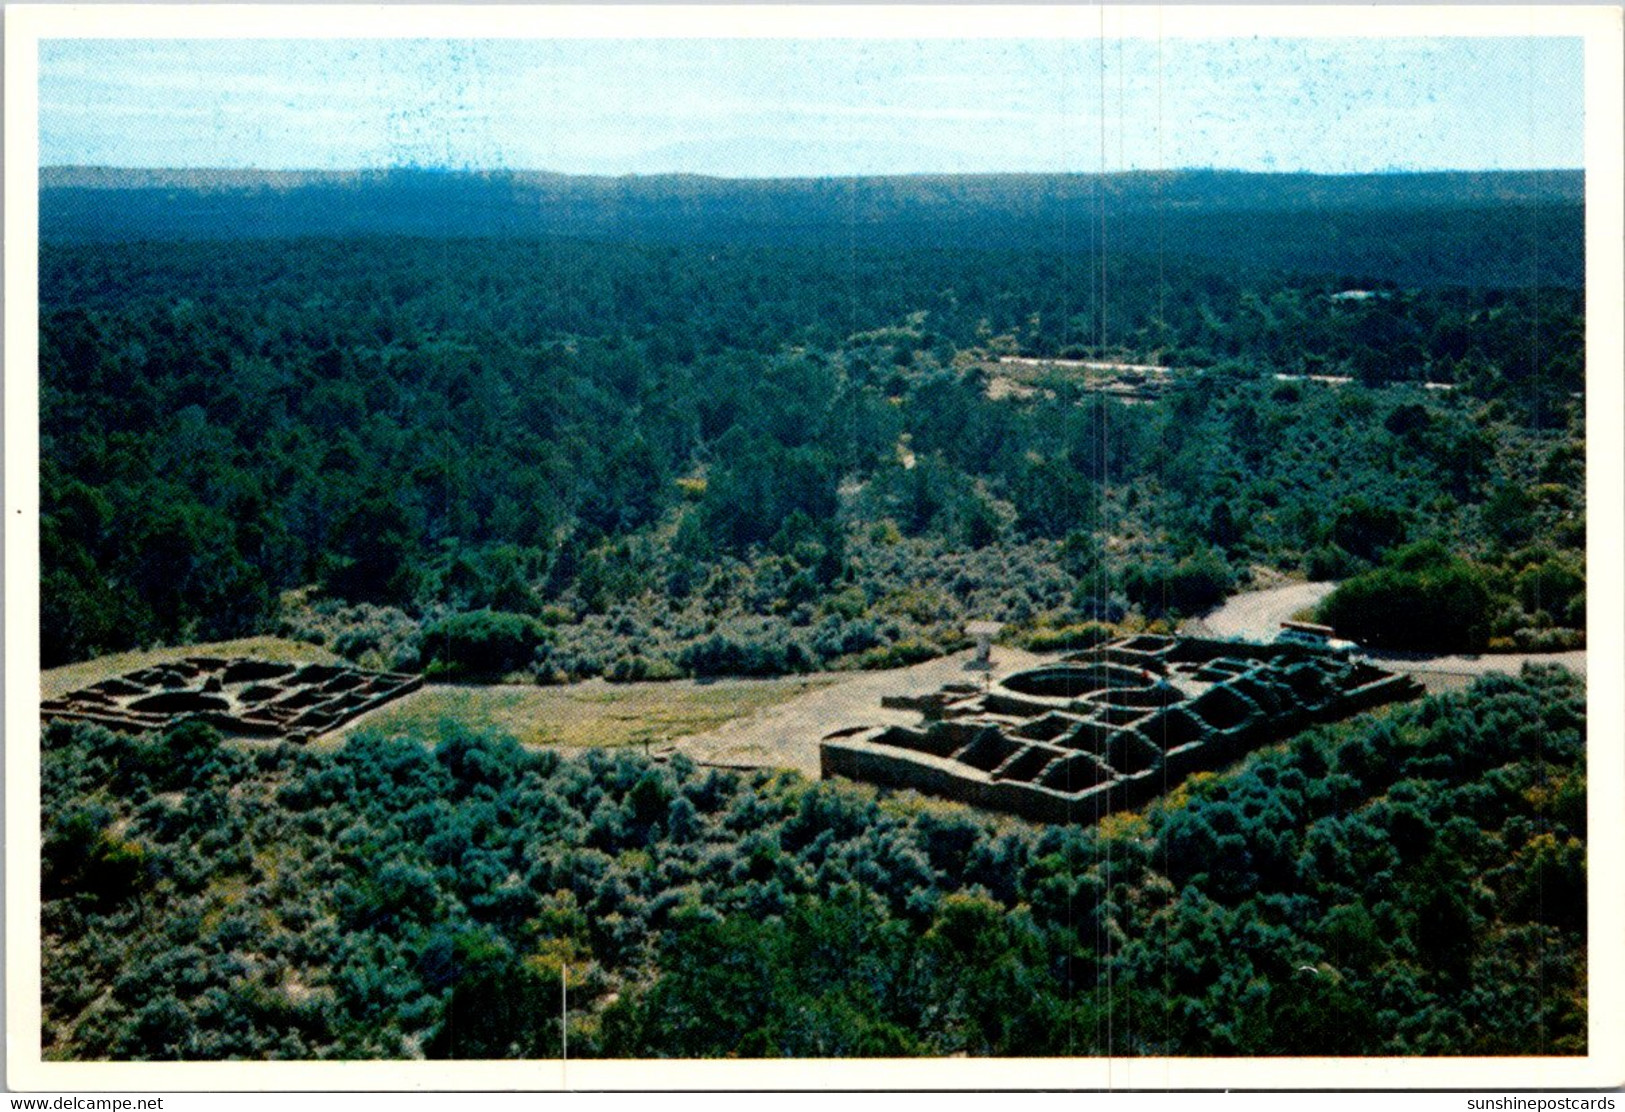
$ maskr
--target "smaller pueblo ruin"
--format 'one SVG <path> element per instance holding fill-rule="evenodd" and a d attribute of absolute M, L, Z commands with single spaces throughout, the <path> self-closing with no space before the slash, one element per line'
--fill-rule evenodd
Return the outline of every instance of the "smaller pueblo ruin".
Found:
<path fill-rule="evenodd" d="M 1255 645 L 1236 642 L 1144 635 L 1118 640 L 983 684 L 957 682 L 923 698 L 886 697 L 882 705 L 923 712 L 922 726 L 855 727 L 825 736 L 819 748 L 822 774 L 920 791 L 1044 822 L 1092 823 L 1116 811 L 1139 809 L 1195 771 L 1217 769 L 1258 746 L 1287 737 L 1310 724 L 1331 721 L 1383 704 L 1417 697 L 1423 690 L 1414 680 L 1338 654 L 1292 644 Z"/>
<path fill-rule="evenodd" d="M 137 731 L 164 728 L 188 718 L 199 718 L 232 734 L 277 736 L 303 742 L 422 686 L 422 677 L 407 674 L 370 672 L 347 666 L 281 663 L 252 659 L 191 658 L 150 667 L 89 686 L 41 704 L 42 717 L 94 722 L 117 729 Z"/>

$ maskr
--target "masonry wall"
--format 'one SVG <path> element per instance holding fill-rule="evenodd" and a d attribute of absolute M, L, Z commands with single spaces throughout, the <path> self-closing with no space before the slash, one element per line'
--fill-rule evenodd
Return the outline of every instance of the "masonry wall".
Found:
<path fill-rule="evenodd" d="M 1139 809 L 1193 773 L 1221 768 L 1257 746 L 1286 737 L 1314 722 L 1333 720 L 1422 693 L 1416 681 L 1341 656 L 1299 647 L 1143 636 L 1127 638 L 1016 674 L 977 696 L 955 686 L 909 702 L 927 718 L 921 726 L 839 731 L 821 743 L 822 773 L 898 788 L 906 788 L 1043 822 L 1092 822 L 1121 809 Z"/>

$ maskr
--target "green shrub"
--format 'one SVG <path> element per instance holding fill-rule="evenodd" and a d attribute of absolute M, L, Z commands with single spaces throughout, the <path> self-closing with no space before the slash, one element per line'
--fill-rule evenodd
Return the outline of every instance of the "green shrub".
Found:
<path fill-rule="evenodd" d="M 825 598 L 822 604 L 827 612 L 845 619 L 852 620 L 863 616 L 867 609 L 868 601 L 862 589 L 855 586 L 850 586 Z"/>
<path fill-rule="evenodd" d="M 139 890 L 146 874 L 147 852 L 141 845 L 116 834 L 102 823 L 99 816 L 88 811 L 79 811 L 69 815 L 47 832 L 42 849 L 42 892 L 47 899 L 78 895 L 87 896 L 96 906 L 109 907 Z"/>
<path fill-rule="evenodd" d="M 221 738 L 220 730 L 197 717 L 181 721 L 167 730 L 163 736 L 163 744 L 170 760 L 179 763 L 197 763 L 207 758 L 218 748 Z"/>
<path fill-rule="evenodd" d="M 1373 504 L 1361 497 L 1347 499 L 1339 506 L 1332 530 L 1332 542 L 1344 551 L 1368 560 L 1375 560 L 1385 551 L 1404 541 L 1407 530 L 1406 515 L 1390 506 Z"/>
<path fill-rule="evenodd" d="M 1483 650 L 1488 642 L 1492 597 L 1482 569 L 1431 544 L 1410 546 L 1395 553 L 1384 567 L 1344 582 L 1320 605 L 1319 619 L 1336 628 L 1340 634 L 1374 648 L 1453 652 Z"/>
<path fill-rule="evenodd" d="M 1170 613 L 1191 614 L 1205 610 L 1222 601 L 1234 583 L 1233 572 L 1222 556 L 1214 550 L 1204 550 L 1171 565 L 1161 560 L 1147 567 L 1133 566 L 1125 572 L 1124 587 L 1127 597 L 1149 616 L 1158 616 Z"/>
<path fill-rule="evenodd" d="M 1585 644 L 1584 630 L 1567 628 L 1536 629 L 1530 628 L 1519 628 L 1512 636 L 1513 645 L 1519 650 L 1527 652 L 1565 652 L 1583 648 Z"/>
<path fill-rule="evenodd" d="M 670 660 L 662 656 L 650 657 L 638 654 L 618 658 L 605 674 L 607 680 L 614 682 L 666 681 L 680 678 L 683 672 Z"/>
<path fill-rule="evenodd" d="M 929 660 L 942 655 L 942 649 L 932 642 L 912 638 L 869 649 L 852 659 L 857 668 L 868 670 L 879 670 L 903 667 Z"/>
<path fill-rule="evenodd" d="M 1317 582 L 1333 581 L 1347 576 L 1361 566 L 1361 562 L 1334 543 L 1315 547 L 1305 554 L 1303 560 L 1304 573 L 1309 580 Z"/>
<path fill-rule="evenodd" d="M 536 649 L 551 635 L 542 622 L 527 615 L 486 610 L 453 615 L 427 627 L 423 635 L 421 653 L 430 674 L 449 676 L 468 675 L 500 675 L 523 667 L 531 661 Z"/>
<path fill-rule="evenodd" d="M 689 645 L 682 649 L 677 658 L 678 667 L 697 677 L 725 676 L 768 676 L 812 670 L 814 663 L 811 655 L 799 641 L 781 642 L 723 633 L 718 633 L 706 639 Z"/>
<path fill-rule="evenodd" d="M 1520 601 L 1525 610 L 1532 614 L 1538 611 L 1545 611 L 1549 614 L 1567 616 L 1575 599 L 1584 597 L 1585 581 L 1583 568 L 1563 559 L 1555 557 L 1527 568 L 1517 576 L 1515 587 Z"/>
<path fill-rule="evenodd" d="M 1071 651 L 1091 648 L 1111 639 L 1115 634 L 1113 627 L 1095 621 L 1054 628 L 1036 630 L 1025 636 L 1025 647 L 1034 652 L 1048 652 Z"/>

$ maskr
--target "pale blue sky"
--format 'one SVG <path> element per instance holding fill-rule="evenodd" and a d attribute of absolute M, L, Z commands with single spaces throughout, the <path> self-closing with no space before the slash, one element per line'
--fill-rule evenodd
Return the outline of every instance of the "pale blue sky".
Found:
<path fill-rule="evenodd" d="M 1390 170 L 1559 168 L 1583 165 L 1582 41 L 1577 38 L 1252 39 L 1105 40 L 1031 40 L 48 40 L 40 44 L 40 164 L 327 169 L 417 166 L 529 169 L 611 174 L 679 171 L 730 176 L 935 172 L 1096 170 L 1104 168 L 1216 168 L 1343 173 Z"/>

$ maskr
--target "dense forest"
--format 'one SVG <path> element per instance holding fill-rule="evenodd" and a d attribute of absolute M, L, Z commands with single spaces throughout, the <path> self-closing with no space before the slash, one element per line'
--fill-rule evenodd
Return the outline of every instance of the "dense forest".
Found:
<path fill-rule="evenodd" d="M 1571 289 L 1404 288 L 1354 277 L 1247 276 L 1168 258 L 1111 255 L 1098 268 L 1072 255 L 1012 251 L 662 246 L 530 241 L 363 238 L 45 246 L 41 262 L 42 635 L 46 666 L 123 648 L 281 629 L 375 666 L 625 678 L 883 665 L 951 649 L 966 615 L 1003 619 L 1030 633 L 1092 620 L 1153 622 L 1207 607 L 1263 566 L 1325 579 L 1367 574 L 1347 590 L 1402 600 L 1359 631 L 1375 644 L 1414 644 L 1449 629 L 1450 648 L 1563 648 L 1581 643 L 1584 605 L 1583 295 Z M 1154 362 L 1174 369 L 1152 397 L 1113 398 L 1079 361 Z M 1404 620 L 1418 590 L 1450 620 L 1427 628 Z"/>
<path fill-rule="evenodd" d="M 408 737 L 358 736 L 337 752 L 230 746 L 197 725 L 142 739 L 59 722 L 44 735 L 44 1045 L 47 1058 L 557 1057 L 566 1013 L 571 1056 L 1166 1055 L 1577 1055 L 1586 1051 L 1584 684 L 1551 668 L 1310 731 L 1222 773 L 1200 775 L 1143 813 L 1091 828 L 1035 828 L 946 804 L 767 772 L 747 774 L 596 750 L 577 758 L 525 751 L 510 740 L 457 734 L 432 749 Z"/>
<path fill-rule="evenodd" d="M 691 175 L 601 177 L 519 172 L 467 173 L 403 169 L 367 172 L 164 171 L 54 166 L 41 172 L 41 232 L 46 239 L 80 241 L 408 235 L 441 238 L 539 237 L 588 239 L 597 242 L 815 247 L 976 248 L 997 244 L 1030 252 L 1097 257 L 1104 250 L 1208 260 L 1229 269 L 1366 274 L 1410 286 L 1583 287 L 1584 174 L 1580 171 L 1485 172 L 1331 175 L 1183 171 L 1094 174 L 912 175 L 889 177 L 734 180 Z"/>

